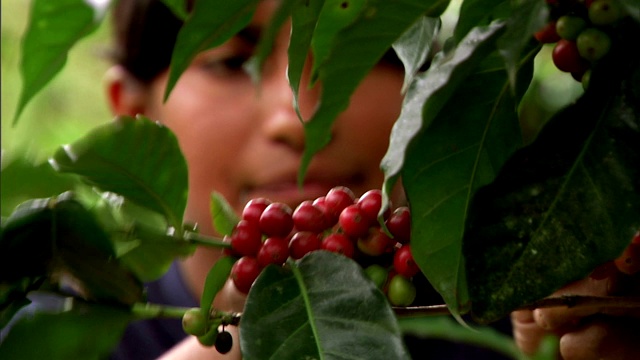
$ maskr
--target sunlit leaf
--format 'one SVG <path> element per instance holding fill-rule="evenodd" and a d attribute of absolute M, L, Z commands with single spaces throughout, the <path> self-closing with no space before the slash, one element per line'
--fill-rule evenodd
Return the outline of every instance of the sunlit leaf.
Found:
<path fill-rule="evenodd" d="M 45 299 L 41 300 L 34 298 L 34 305 L 38 310 L 33 314 L 27 314 L 14 324 L 0 347 L 0 359 L 19 359 L 32 360 L 45 358 L 53 360 L 80 359 L 102 359 L 107 358 L 109 354 L 117 344 L 131 318 L 128 311 L 115 307 L 109 307 L 101 305 L 80 303 L 69 298 Z"/>
<path fill-rule="evenodd" d="M 425 63 L 432 50 L 435 38 L 439 31 L 441 26 L 441 22 L 440 18 L 426 17 L 422 17 L 397 40 L 393 44 L 392 46 L 398 57 L 403 63 L 405 71 L 405 75 L 402 92 L 404 93 L 420 69 Z"/>
<path fill-rule="evenodd" d="M 358 264 L 340 255 L 323 251 L 315 251 L 290 268 L 268 266 L 254 284 L 248 298 L 242 317 L 240 329 L 240 339 L 243 356 L 248 359 L 266 358 L 275 359 L 307 358 L 324 359 L 408 359 L 409 355 L 404 347 L 395 317 L 385 297 L 366 276 Z"/>
<path fill-rule="evenodd" d="M 298 181 L 302 182 L 308 166 L 314 154 L 327 145 L 331 138 L 331 128 L 338 114 L 347 108 L 352 94 L 362 80 L 390 48 L 393 43 L 422 16 L 436 17 L 443 12 L 450 0 L 372 0 L 363 5 L 361 1 L 351 2 L 338 1 L 330 11 L 331 15 L 328 19 L 339 18 L 336 25 L 326 22 L 326 26 L 343 26 L 340 31 L 331 36 L 333 30 L 327 29 L 328 35 L 323 33 L 320 39 L 316 39 L 316 34 L 319 34 L 320 20 L 312 41 L 314 48 L 314 68 L 322 87 L 319 106 L 310 120 L 304 123 L 305 135 L 305 149 L 299 170 Z M 358 16 L 355 20 L 351 18 L 356 11 Z M 321 58 L 315 58 L 318 52 Z M 323 11 L 329 6 L 327 2 Z M 343 4 L 348 4 L 345 9 Z"/>
<path fill-rule="evenodd" d="M 234 257 L 224 256 L 215 263 L 209 271 L 204 284 L 204 288 L 200 302 L 200 306 L 204 314 L 209 314 L 213 301 L 218 292 L 222 289 L 229 277 L 230 272 L 235 261 Z"/>
<path fill-rule="evenodd" d="M 167 225 L 178 229 L 182 229 L 182 217 L 186 206 L 187 192 L 187 166 L 176 139 L 172 132 L 162 125 L 141 117 L 137 119 L 124 116 L 116 118 L 113 122 L 97 127 L 84 137 L 70 145 L 66 145 L 59 149 L 50 161 L 57 171 L 81 175 L 86 182 L 103 190 L 116 193 L 137 204 L 162 214 L 166 219 Z"/>
<path fill-rule="evenodd" d="M 239 220 L 238 216 L 221 193 L 214 192 L 211 194 L 210 209 L 214 228 L 220 235 L 231 235 L 233 229 Z"/>
<path fill-rule="evenodd" d="M 464 245 L 473 314 L 481 321 L 491 321 L 504 316 L 516 308 L 547 296 L 566 284 L 584 277 L 599 264 L 617 257 L 627 245 L 640 224 L 640 100 L 637 81 L 640 77 L 637 55 L 623 55 L 623 59 L 632 58 L 633 72 L 622 62 L 604 64 L 595 70 L 588 91 L 575 103 L 554 116 L 531 145 L 518 151 L 505 165 L 493 183 L 479 190 L 473 200 Z M 623 74 L 612 75 L 617 70 Z"/>
<path fill-rule="evenodd" d="M 104 9 L 94 8 L 87 0 L 32 0 L 29 24 L 22 41 L 20 72 L 22 79 L 22 89 L 13 122 L 16 123 L 27 104 L 63 68 L 66 62 L 69 50 L 81 39 L 93 32 L 101 22 L 104 16 Z"/>
<path fill-rule="evenodd" d="M 204 1 L 196 1 L 192 12 L 178 34 L 171 60 L 169 76 L 164 96 L 166 100 L 183 72 L 187 69 L 191 62 L 198 53 L 222 44 L 246 26 L 250 22 L 259 0 L 206 0 Z"/>

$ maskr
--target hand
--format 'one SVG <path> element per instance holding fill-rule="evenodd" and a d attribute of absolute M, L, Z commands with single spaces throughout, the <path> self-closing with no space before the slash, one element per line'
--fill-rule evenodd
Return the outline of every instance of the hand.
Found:
<path fill-rule="evenodd" d="M 195 336 L 189 336 L 170 350 L 161 356 L 158 360 L 202 360 L 200 359 L 214 360 L 218 359 L 223 360 L 240 360 L 241 358 L 239 343 L 238 328 L 234 326 L 227 326 L 226 330 L 232 334 L 233 338 L 233 345 L 231 351 L 228 353 L 223 355 L 216 351 L 215 347 L 206 347 L 200 344 Z"/>
<path fill-rule="evenodd" d="M 561 357 L 566 360 L 579 359 L 583 360 L 598 359 L 637 359 L 640 353 L 640 308 L 598 307 L 593 306 L 568 308 L 564 307 L 544 308 L 516 311 L 512 313 L 511 317 L 514 328 L 514 337 L 518 346 L 527 354 L 535 353 L 542 338 L 549 333 L 556 334 L 560 340 L 559 347 Z M 629 274 L 628 268 L 619 269 L 620 261 L 608 263 L 595 270 L 591 276 L 568 285 L 553 294 L 553 296 L 568 295 L 614 296 L 640 296 L 640 272 Z M 602 276 L 602 269 L 609 269 L 607 276 Z M 640 259 L 634 258 L 637 263 Z"/>

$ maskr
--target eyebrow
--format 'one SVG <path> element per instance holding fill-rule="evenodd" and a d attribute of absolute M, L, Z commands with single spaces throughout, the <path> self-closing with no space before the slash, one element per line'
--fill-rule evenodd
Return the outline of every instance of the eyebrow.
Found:
<path fill-rule="evenodd" d="M 260 38 L 262 31 L 262 27 L 255 25 L 250 25 L 240 30 L 236 35 L 236 37 L 243 41 L 253 45 L 253 44 L 257 44 Z"/>

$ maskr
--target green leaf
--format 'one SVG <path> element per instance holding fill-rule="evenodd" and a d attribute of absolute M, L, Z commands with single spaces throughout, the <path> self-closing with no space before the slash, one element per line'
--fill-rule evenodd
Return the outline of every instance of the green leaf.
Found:
<path fill-rule="evenodd" d="M 409 355 L 404 347 L 395 316 L 384 295 L 366 275 L 359 265 L 346 257 L 325 251 L 316 251 L 306 256 L 298 263 L 290 263 L 290 268 L 268 266 L 254 283 L 245 306 L 240 327 L 240 345 L 245 359 L 300 359 L 304 358 L 325 359 L 408 359 Z"/>
<path fill-rule="evenodd" d="M 183 72 L 187 69 L 191 62 L 198 53 L 222 44 L 249 24 L 259 0 L 206 0 L 204 1 L 196 1 L 192 12 L 178 33 L 171 61 L 170 70 L 164 97 L 166 100 Z"/>
<path fill-rule="evenodd" d="M 176 16 L 180 19 L 184 21 L 188 16 L 187 0 L 162 0 L 162 1 L 174 14 Z"/>
<path fill-rule="evenodd" d="M 554 116 L 532 144 L 520 150 L 506 163 L 494 182 L 478 191 L 473 200 L 463 246 L 472 303 L 472 313 L 479 321 L 489 322 L 507 315 L 511 310 L 547 296 L 562 286 L 584 277 L 598 265 L 618 257 L 640 226 L 640 104 L 638 55 L 627 49 L 627 53 L 600 64 L 593 72 L 589 90 L 575 103 Z"/>
<path fill-rule="evenodd" d="M 274 14 L 271 18 L 266 28 L 262 31 L 254 53 L 244 66 L 246 71 L 249 73 L 254 82 L 259 83 L 264 64 L 271 53 L 274 43 L 283 25 L 290 17 L 294 2 L 292 1 L 283 1 L 278 6 Z"/>
<path fill-rule="evenodd" d="M 618 1 L 625 9 L 627 14 L 629 14 L 636 22 L 640 22 L 640 3 L 635 0 L 618 0 Z"/>
<path fill-rule="evenodd" d="M 497 19 L 501 19 L 505 18 L 505 9 L 509 9 L 511 1 L 506 0 L 466 0 L 461 3 L 458 17 L 453 35 L 455 43 L 459 43 L 474 27 L 487 25 Z"/>
<path fill-rule="evenodd" d="M 209 314 L 214 299 L 217 294 L 223 287 L 228 279 L 232 267 L 236 260 L 235 258 L 228 256 L 224 256 L 217 261 L 209 271 L 205 281 L 204 288 L 201 298 L 200 305 L 201 309 L 204 314 Z"/>
<path fill-rule="evenodd" d="M 515 343 L 512 337 L 504 334 L 491 327 L 477 327 L 471 328 L 461 325 L 453 320 L 449 317 L 415 317 L 399 318 L 398 322 L 403 334 L 408 334 L 423 338 L 430 338 L 443 339 L 451 342 L 462 343 L 492 350 L 498 354 L 507 356 L 513 359 L 525 360 L 529 358 L 521 352 Z M 554 359 L 550 357 L 549 360 Z"/>
<path fill-rule="evenodd" d="M 84 0 L 32 0 L 29 24 L 22 41 L 20 70 L 22 79 L 22 88 L 13 121 L 15 125 L 21 114 L 28 103 L 65 65 L 69 51 L 79 40 L 93 32 L 100 24 L 104 16 L 104 9 L 93 7 L 90 3 Z"/>
<path fill-rule="evenodd" d="M 443 4 L 448 4 L 450 0 L 371 0 L 354 2 L 334 1 L 325 3 L 326 17 L 322 25 L 319 20 L 312 42 L 314 53 L 314 72 L 322 85 L 322 91 L 318 108 L 310 120 L 304 123 L 305 137 L 305 146 L 297 181 L 302 182 L 311 158 L 330 141 L 332 125 L 338 114 L 347 108 L 352 94 L 360 83 L 396 40 L 422 16 L 438 16 L 444 11 Z M 347 8 L 342 7 L 346 2 Z"/>
<path fill-rule="evenodd" d="M 42 300 L 41 311 L 21 318 L 11 329 L 0 347 L 0 359 L 17 359 L 32 360 L 45 358 L 53 360 L 82 359 L 102 359 L 107 358 L 109 354 L 117 344 L 131 318 L 129 312 L 117 307 L 110 307 L 94 304 L 89 305 L 70 298 L 58 298 L 58 308 L 53 311 L 49 310 L 53 303 L 51 299 Z M 39 299 L 33 299 L 37 305 Z"/>
<path fill-rule="evenodd" d="M 381 162 L 381 167 L 385 173 L 385 182 L 383 186 L 385 207 L 388 201 L 388 195 L 395 184 L 404 163 L 408 146 L 423 128 L 427 128 L 451 96 L 477 65 L 481 61 L 491 52 L 497 38 L 503 29 L 505 25 L 498 23 L 484 27 L 474 29 L 456 49 L 446 53 L 440 52 L 433 61 L 429 69 L 424 73 L 418 76 L 410 87 L 404 101 L 399 119 L 395 123 L 391 132 L 389 148 Z"/>
<path fill-rule="evenodd" d="M 432 50 L 432 46 L 436 36 L 440 30 L 441 22 L 440 18 L 425 17 L 421 18 L 398 39 L 394 42 L 392 46 L 398 57 L 402 61 L 405 71 L 405 76 L 402 91 L 404 93 L 413 80 L 420 69 L 425 63 Z"/>
<path fill-rule="evenodd" d="M 91 213 L 86 209 L 69 194 L 65 193 L 56 198 L 36 199 L 23 203 L 7 220 L 4 224 L 0 246 L 0 272 L 2 282 L 11 282 L 24 278 L 49 277 L 53 283 L 59 279 L 62 273 L 72 277 L 84 296 L 90 299 L 119 302 L 127 305 L 142 299 L 142 286 L 121 264 L 114 260 L 115 255 L 108 236 Z"/>
<path fill-rule="evenodd" d="M 526 0 L 519 3 L 507 20 L 505 33 L 498 42 L 498 47 L 502 56 L 503 56 L 511 85 L 515 90 L 518 67 L 521 54 L 528 44 L 538 43 L 532 35 L 537 31 L 546 23 L 549 21 L 549 11 L 547 2 L 536 0 Z"/>
<path fill-rule="evenodd" d="M 84 137 L 70 145 L 65 145 L 56 152 L 50 162 L 55 169 L 64 173 L 73 173 L 83 176 L 86 182 L 103 190 L 116 193 L 141 206 L 157 212 L 164 216 L 169 226 L 178 229 L 182 229 L 182 219 L 186 204 L 187 194 L 187 166 L 176 139 L 169 129 L 160 124 L 141 117 L 137 119 L 124 116 L 117 118 L 111 123 L 97 127 Z"/>
<path fill-rule="evenodd" d="M 238 216 L 221 193 L 215 191 L 211 194 L 210 209 L 212 217 L 214 229 L 220 234 L 225 235 L 231 235 L 233 229 L 239 221 Z"/>
<path fill-rule="evenodd" d="M 305 63 L 308 58 L 312 38 L 320 12 L 324 4 L 324 0 L 293 0 L 294 5 L 291 16 L 292 28 L 288 51 L 288 55 L 289 63 L 287 73 L 294 96 L 294 105 L 296 112 L 301 119 L 302 117 L 299 111 L 298 101 L 299 87 Z"/>

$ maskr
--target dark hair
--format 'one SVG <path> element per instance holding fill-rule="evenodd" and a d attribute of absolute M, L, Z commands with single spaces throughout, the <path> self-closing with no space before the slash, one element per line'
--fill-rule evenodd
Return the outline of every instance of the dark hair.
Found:
<path fill-rule="evenodd" d="M 178 32 L 183 23 L 160 0 L 118 0 L 112 13 L 112 19 L 115 42 L 113 55 L 115 63 L 121 65 L 134 76 L 143 82 L 149 82 L 170 66 L 172 52 Z"/>

